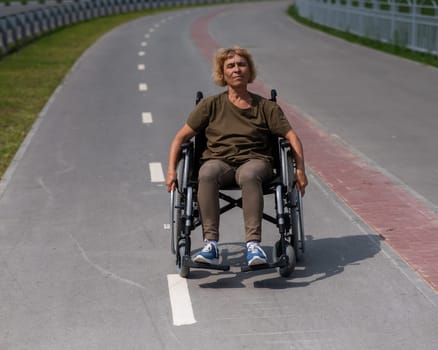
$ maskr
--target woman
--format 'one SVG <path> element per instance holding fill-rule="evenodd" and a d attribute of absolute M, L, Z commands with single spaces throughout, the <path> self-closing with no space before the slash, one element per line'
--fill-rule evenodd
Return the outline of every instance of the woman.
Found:
<path fill-rule="evenodd" d="M 247 86 L 256 79 L 255 65 L 249 52 L 245 49 L 238 47 L 218 50 L 214 61 L 213 78 L 217 85 L 227 87 L 227 91 L 203 99 L 190 114 L 185 124 L 177 133 L 171 145 L 166 183 L 168 191 L 175 189 L 176 169 L 181 144 L 189 140 L 200 132 L 204 132 L 207 140 L 207 146 L 201 157 L 202 164 L 199 171 L 198 200 L 205 244 L 201 252 L 192 259 L 196 262 L 215 264 L 219 261 L 218 243 L 219 239 L 219 188 L 223 185 L 236 182 L 242 190 L 242 203 L 245 231 L 245 240 L 247 247 L 247 261 L 249 266 L 268 263 L 266 255 L 260 246 L 263 209 L 263 193 L 262 184 L 271 178 L 273 173 L 273 155 L 270 140 L 272 134 L 286 138 L 292 146 L 297 165 L 297 185 L 303 195 L 307 185 L 302 144 L 277 104 L 248 91 Z"/>

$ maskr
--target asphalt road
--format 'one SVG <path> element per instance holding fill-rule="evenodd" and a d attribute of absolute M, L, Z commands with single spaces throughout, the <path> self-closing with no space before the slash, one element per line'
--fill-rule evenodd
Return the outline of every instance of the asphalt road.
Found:
<path fill-rule="evenodd" d="M 220 91 L 210 80 L 210 63 L 202 52 L 214 43 L 221 46 L 240 45 L 250 48 L 257 64 L 260 84 L 277 89 L 283 102 L 297 108 L 321 130 L 366 160 L 434 211 L 438 204 L 437 138 L 436 101 L 433 88 L 438 86 L 437 70 L 349 44 L 296 24 L 285 15 L 288 2 L 267 2 L 185 10 L 145 17 L 115 29 L 103 37 L 81 57 L 46 106 L 0 185 L 0 349 L 267 349 L 403 349 L 430 350 L 438 347 L 438 295 L 367 223 L 360 219 L 312 169 L 308 168 L 310 183 L 305 198 L 305 226 L 308 237 L 306 254 L 292 278 L 283 279 L 274 270 L 245 274 L 238 271 L 244 262 L 241 212 L 236 210 L 221 217 L 221 257 L 234 265 L 229 273 L 192 271 L 190 280 L 181 280 L 176 274 L 169 238 L 169 201 L 159 169 L 166 171 L 168 144 L 193 107 L 196 90 L 209 94 Z M 277 234 L 274 226 L 265 224 L 263 244 L 270 255 Z M 194 231 L 194 249 L 201 246 L 200 230 Z M 209 30 L 199 33 L 199 20 L 208 21 Z M 269 211 L 273 204 L 267 197 L 266 206 Z"/>

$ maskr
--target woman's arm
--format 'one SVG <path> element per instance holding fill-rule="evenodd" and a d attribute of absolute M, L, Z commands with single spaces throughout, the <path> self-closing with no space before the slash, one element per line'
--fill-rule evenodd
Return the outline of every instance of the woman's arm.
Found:
<path fill-rule="evenodd" d="M 285 136 L 285 137 L 290 143 L 293 150 L 295 160 L 297 169 L 296 168 L 297 183 L 299 190 L 303 196 L 305 192 L 305 188 L 308 183 L 307 177 L 305 171 L 305 167 L 303 149 L 302 143 L 292 128 Z"/>
<path fill-rule="evenodd" d="M 166 180 L 166 184 L 168 192 L 169 192 L 175 189 L 175 182 L 177 178 L 176 169 L 180 154 L 181 145 L 189 140 L 196 135 L 196 132 L 189 126 L 186 123 L 177 133 L 174 139 L 171 144 L 169 154 L 168 168 Z"/>

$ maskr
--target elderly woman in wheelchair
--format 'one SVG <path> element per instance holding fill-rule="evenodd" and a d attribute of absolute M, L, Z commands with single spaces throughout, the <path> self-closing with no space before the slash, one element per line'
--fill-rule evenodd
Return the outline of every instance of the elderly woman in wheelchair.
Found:
<path fill-rule="evenodd" d="M 219 215 L 234 206 L 242 207 L 243 213 L 247 254 L 247 266 L 243 271 L 276 267 L 282 276 L 289 276 L 295 265 L 295 260 L 304 250 L 304 237 L 301 198 L 307 185 L 302 144 L 275 100 L 276 95 L 273 89 L 270 101 L 247 90 L 248 84 L 256 79 L 256 71 L 252 57 L 246 49 L 235 47 L 218 50 L 214 61 L 213 76 L 216 85 L 227 87 L 225 92 L 205 98 L 198 91 L 197 104 L 184 125 L 177 133 L 170 147 L 166 186 L 171 195 L 172 247 L 181 276 L 187 277 L 191 268 L 207 268 L 228 271 L 229 266 L 219 264 Z M 269 263 L 266 254 L 260 246 L 262 218 L 272 222 L 279 228 L 280 238 L 274 247 L 274 263 Z M 191 258 L 190 231 L 201 224 L 205 244 L 202 250 Z M 275 193 L 276 219 L 263 213 L 264 197 L 267 193 Z M 222 189 L 236 188 L 241 190 L 242 198 L 237 200 L 221 193 Z M 230 205 L 220 208 L 220 199 L 228 201 Z M 195 142 L 189 140 L 195 137 Z"/>

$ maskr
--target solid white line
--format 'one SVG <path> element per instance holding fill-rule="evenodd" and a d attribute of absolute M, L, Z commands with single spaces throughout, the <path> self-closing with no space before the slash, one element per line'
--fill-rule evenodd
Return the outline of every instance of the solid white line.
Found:
<path fill-rule="evenodd" d="M 159 162 L 151 162 L 150 164 L 149 162 L 149 167 L 151 179 L 151 182 L 163 182 L 165 181 L 161 163 Z"/>
<path fill-rule="evenodd" d="M 149 124 L 153 122 L 152 115 L 150 112 L 143 112 L 142 115 L 142 122 L 145 124 Z"/>
<path fill-rule="evenodd" d="M 196 321 L 194 317 L 193 310 L 186 279 L 182 278 L 178 275 L 174 274 L 169 274 L 167 276 L 170 299 L 172 311 L 173 323 L 175 326 L 188 325 L 196 323 Z"/>
<path fill-rule="evenodd" d="M 140 83 L 139 86 L 139 91 L 147 91 L 148 87 L 147 89 L 147 84 L 145 83 Z"/>

